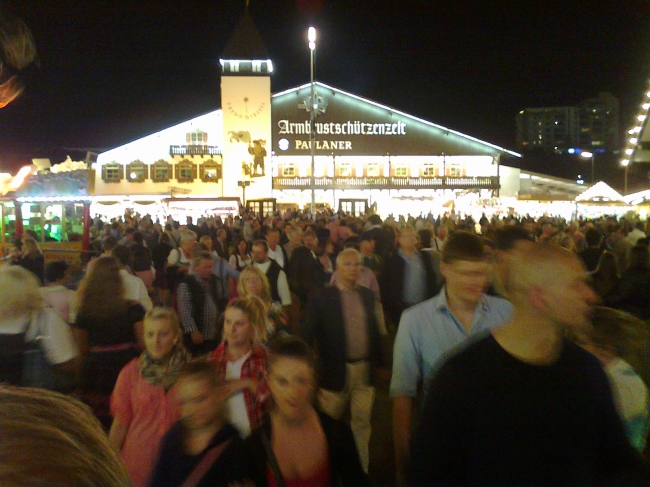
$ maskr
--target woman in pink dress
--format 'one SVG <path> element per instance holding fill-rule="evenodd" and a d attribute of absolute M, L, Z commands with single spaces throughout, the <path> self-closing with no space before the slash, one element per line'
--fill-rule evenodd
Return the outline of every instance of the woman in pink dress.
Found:
<path fill-rule="evenodd" d="M 154 308 L 146 314 L 144 321 L 144 331 L 145 351 L 137 358 L 128 363 L 120 373 L 111 400 L 111 411 L 114 417 L 108 438 L 119 451 L 129 473 L 134 487 L 147 486 L 154 467 L 159 444 L 163 436 L 179 418 L 179 409 L 170 391 L 190 356 L 180 340 L 180 328 L 178 319 L 174 311 L 166 308 Z"/>

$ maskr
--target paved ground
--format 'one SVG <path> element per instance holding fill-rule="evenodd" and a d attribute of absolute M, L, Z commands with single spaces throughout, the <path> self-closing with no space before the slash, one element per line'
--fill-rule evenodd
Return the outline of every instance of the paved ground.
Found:
<path fill-rule="evenodd" d="M 372 422 L 372 434 L 370 444 L 370 461 L 369 474 L 373 485 L 380 487 L 395 486 L 395 471 L 394 446 L 392 432 L 392 402 L 388 395 L 389 381 L 385 379 L 378 381 L 375 401 L 373 409 Z"/>

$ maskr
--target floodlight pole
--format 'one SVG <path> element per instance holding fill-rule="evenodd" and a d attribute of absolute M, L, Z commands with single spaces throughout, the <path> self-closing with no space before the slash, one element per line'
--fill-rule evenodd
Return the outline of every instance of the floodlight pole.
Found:
<path fill-rule="evenodd" d="M 316 31 L 314 27 L 310 27 L 308 30 L 308 36 L 310 52 L 310 81 L 311 85 L 310 110 L 310 138 L 311 160 L 311 175 L 310 179 L 311 195 L 311 210 L 312 218 L 315 219 L 316 210 L 315 199 L 315 122 L 314 124 L 316 113 L 315 91 L 314 80 L 314 62 Z"/>

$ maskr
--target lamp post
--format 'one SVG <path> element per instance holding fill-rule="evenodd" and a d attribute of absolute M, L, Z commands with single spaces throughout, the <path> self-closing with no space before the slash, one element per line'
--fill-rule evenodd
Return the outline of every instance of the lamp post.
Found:
<path fill-rule="evenodd" d="M 625 196 L 627 195 L 628 187 L 628 168 L 630 163 L 629 159 L 622 159 L 621 164 L 624 168 L 624 190 L 623 195 Z"/>
<path fill-rule="evenodd" d="M 586 151 L 580 152 L 580 156 L 584 158 L 591 159 L 591 182 L 593 186 L 594 182 L 594 153 Z"/>
<path fill-rule="evenodd" d="M 314 72 L 314 59 L 316 44 L 316 31 L 314 27 L 309 27 L 308 32 L 308 37 L 310 53 L 310 76 L 311 90 L 310 105 L 310 138 L 311 160 L 311 175 L 310 179 L 311 193 L 311 210 L 312 218 L 315 218 L 315 135 L 315 126 L 314 122 L 317 108 L 315 97 Z"/>
<path fill-rule="evenodd" d="M 245 195 L 246 187 L 250 186 L 251 182 L 249 181 L 244 180 L 242 181 L 238 181 L 238 186 L 243 188 L 242 189 L 242 193 L 243 205 L 245 209 L 246 207 L 246 199 Z"/>

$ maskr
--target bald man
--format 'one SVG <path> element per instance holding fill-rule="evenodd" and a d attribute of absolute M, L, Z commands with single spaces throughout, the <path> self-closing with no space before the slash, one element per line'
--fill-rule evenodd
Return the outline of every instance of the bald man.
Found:
<path fill-rule="evenodd" d="M 564 328 L 587 325 L 596 296 L 588 284 L 586 270 L 576 255 L 558 246 L 532 244 L 514 252 L 510 260 L 507 291 L 514 308 L 510 322 L 451 358 L 443 365 L 431 383 L 420 426 L 412 448 L 410 481 L 412 485 L 517 486 L 542 485 L 648 485 L 642 461 L 627 441 L 623 427 L 616 413 L 607 379 L 596 358 L 563 338 Z"/>

